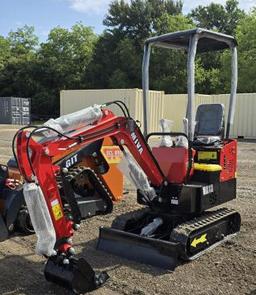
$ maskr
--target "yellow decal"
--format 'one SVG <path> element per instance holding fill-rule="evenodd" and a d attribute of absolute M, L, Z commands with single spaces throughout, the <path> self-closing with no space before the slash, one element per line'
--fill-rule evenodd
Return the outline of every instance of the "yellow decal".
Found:
<path fill-rule="evenodd" d="M 122 158 L 122 153 L 118 146 L 103 146 L 101 149 L 101 151 L 108 164 L 116 164 L 120 163 L 120 162 Z"/>
<path fill-rule="evenodd" d="M 217 160 L 217 152 L 215 151 L 199 151 L 198 154 L 198 160 Z"/>
<path fill-rule="evenodd" d="M 194 239 L 191 244 L 192 247 L 196 248 L 198 244 L 204 243 L 207 242 L 207 234 L 203 234 L 200 238 L 194 238 Z"/>
<path fill-rule="evenodd" d="M 60 205 L 58 199 L 56 199 L 51 202 L 52 210 L 55 220 L 57 221 L 63 217 L 63 213 Z"/>

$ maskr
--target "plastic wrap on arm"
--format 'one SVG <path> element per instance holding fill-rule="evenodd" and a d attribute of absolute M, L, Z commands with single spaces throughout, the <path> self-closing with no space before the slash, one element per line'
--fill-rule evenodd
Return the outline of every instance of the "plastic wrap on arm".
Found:
<path fill-rule="evenodd" d="M 187 138 L 181 135 L 176 137 L 175 146 L 177 147 L 181 147 L 188 148 L 188 142 Z"/>
<path fill-rule="evenodd" d="M 101 106 L 97 105 L 94 105 L 70 114 L 64 115 L 56 119 L 49 119 L 46 123 L 45 121 L 44 126 L 48 126 L 57 130 L 62 133 L 73 130 L 79 129 L 79 128 L 87 126 L 94 123 L 98 121 L 102 118 L 102 113 Z M 54 132 L 48 132 L 48 136 L 51 135 L 49 136 L 55 135 Z"/>
<path fill-rule="evenodd" d="M 184 132 L 188 137 L 188 119 L 187 118 L 183 118 L 183 124 Z"/>
<path fill-rule="evenodd" d="M 173 122 L 173 121 L 165 119 L 160 119 L 160 126 L 161 132 L 168 133 L 172 132 L 171 131 L 171 129 Z M 163 135 L 161 141 L 160 146 L 169 147 L 173 146 L 173 142 L 171 136 L 165 135 L 164 137 Z"/>
<path fill-rule="evenodd" d="M 188 120 L 187 118 L 183 118 L 183 124 L 184 132 L 188 137 Z M 192 123 L 191 127 L 193 132 L 194 135 L 195 129 L 197 122 L 193 120 Z"/>
<path fill-rule="evenodd" d="M 25 183 L 23 187 L 23 191 L 26 204 L 28 209 L 32 224 L 34 228 L 37 238 L 36 253 L 40 255 L 52 256 L 56 254 L 54 248 L 56 241 L 56 236 L 55 231 L 45 199 L 42 191 L 40 187 L 34 183 Z"/>
<path fill-rule="evenodd" d="M 127 162 L 127 166 L 122 161 L 122 164 L 118 166 L 119 168 L 128 178 L 135 186 L 138 189 L 145 193 L 146 193 L 147 198 L 148 196 L 150 200 L 152 200 L 156 197 L 156 193 L 153 187 L 151 187 L 148 180 L 146 175 L 142 169 L 137 165 L 129 153 L 124 152 L 124 157 Z"/>
<path fill-rule="evenodd" d="M 149 237 L 151 235 L 155 232 L 157 228 L 163 224 L 163 219 L 159 217 L 155 218 L 154 217 L 153 221 L 141 229 L 141 231 L 140 235 L 143 236 Z"/>
<path fill-rule="evenodd" d="M 179 136 L 177 136 L 175 142 L 175 146 L 178 147 L 183 147 L 188 148 L 188 140 L 185 136 L 181 135 Z M 187 118 L 183 118 L 183 122 L 184 132 L 187 136 L 188 134 L 188 120 Z"/>

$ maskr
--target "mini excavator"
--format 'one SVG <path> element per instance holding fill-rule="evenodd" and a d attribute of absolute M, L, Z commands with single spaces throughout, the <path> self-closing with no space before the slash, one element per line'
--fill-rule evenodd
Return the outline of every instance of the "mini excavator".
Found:
<path fill-rule="evenodd" d="M 81 210 L 77 204 L 76 193 L 83 190 L 92 195 L 92 203 L 102 214 L 112 212 L 112 202 L 107 185 L 96 171 L 108 170 L 108 165 L 95 150 L 95 144 L 100 146 L 104 137 L 110 137 L 115 145 L 119 146 L 127 162 L 129 176 L 137 186 L 137 199 L 139 204 L 143 205 L 143 209 L 120 216 L 114 220 L 111 228 L 101 227 L 98 243 L 98 249 L 145 263 L 166 268 L 174 269 L 180 260 L 192 260 L 236 234 L 239 230 L 241 221 L 239 213 L 231 209 L 223 208 L 208 210 L 236 198 L 237 141 L 230 138 L 230 129 L 233 122 L 236 96 L 237 72 L 237 61 L 236 42 L 233 37 L 202 29 L 196 29 L 163 35 L 146 40 L 143 61 L 144 119 L 144 136 L 123 101 L 110 102 L 103 105 L 96 105 L 51 121 L 43 126 L 28 126 L 19 130 L 13 139 L 13 148 L 20 172 L 25 181 L 23 188 L 24 197 L 37 238 L 36 252 L 48 258 L 44 272 L 47 280 L 58 284 L 77 293 L 88 292 L 102 285 L 109 276 L 103 272 L 95 272 L 85 259 L 76 257 L 72 242 L 72 237 L 81 220 Z M 184 132 L 179 133 L 167 132 L 147 133 L 149 117 L 147 107 L 147 100 L 149 85 L 148 75 L 150 51 L 152 46 L 187 50 L 188 56 L 188 101 Z M 220 50 L 230 48 L 232 55 L 232 75 L 230 100 L 226 129 L 224 122 L 224 106 L 220 104 L 212 104 L 200 105 L 194 115 L 194 64 L 196 51 L 203 52 L 214 50 Z M 175 145 L 150 148 L 148 142 L 149 138 L 160 137 L 178 138 Z M 123 116 L 117 116 L 108 108 L 112 104 L 118 105 L 123 112 Z M 63 150 L 68 154 L 62 161 L 54 161 Z M 80 162 L 86 153 L 88 160 Z"/>

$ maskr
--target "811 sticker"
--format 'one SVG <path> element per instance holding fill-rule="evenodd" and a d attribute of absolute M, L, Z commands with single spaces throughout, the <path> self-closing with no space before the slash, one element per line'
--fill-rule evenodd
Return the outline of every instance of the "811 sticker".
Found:
<path fill-rule="evenodd" d="M 63 215 L 61 207 L 59 203 L 58 199 L 54 199 L 56 200 L 51 201 L 52 210 L 55 220 L 57 221 L 63 217 Z"/>
<path fill-rule="evenodd" d="M 214 190 L 213 185 L 207 185 L 209 186 L 204 186 L 203 189 L 203 195 L 207 195 L 211 193 L 213 193 Z"/>

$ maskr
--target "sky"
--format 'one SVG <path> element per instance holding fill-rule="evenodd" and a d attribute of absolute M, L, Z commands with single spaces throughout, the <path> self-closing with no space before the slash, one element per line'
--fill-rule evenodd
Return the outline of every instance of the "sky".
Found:
<path fill-rule="evenodd" d="M 35 27 L 35 32 L 41 41 L 45 41 L 50 30 L 55 27 L 58 26 L 69 28 L 77 22 L 81 21 L 85 25 L 93 27 L 96 33 L 101 33 L 104 29 L 102 22 L 107 12 L 109 4 L 112 0 L 0 0 L 0 35 L 6 36 L 11 30 L 15 31 L 16 28 L 24 26 L 26 24 Z M 183 12 L 187 13 L 192 9 L 200 5 L 205 5 L 209 4 L 210 0 L 183 0 Z M 256 6 L 256 0 L 240 0 L 240 7 L 248 11 L 254 6 Z M 215 0 L 216 3 L 225 3 L 225 0 Z"/>

